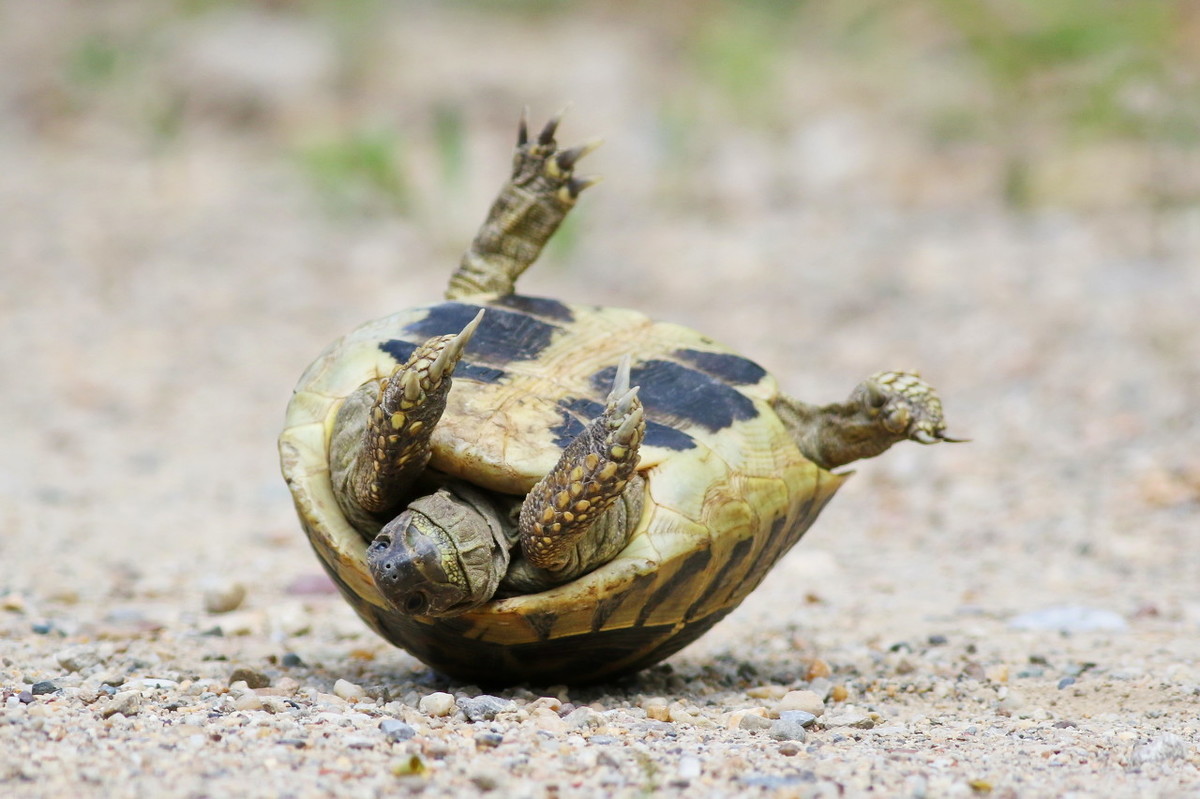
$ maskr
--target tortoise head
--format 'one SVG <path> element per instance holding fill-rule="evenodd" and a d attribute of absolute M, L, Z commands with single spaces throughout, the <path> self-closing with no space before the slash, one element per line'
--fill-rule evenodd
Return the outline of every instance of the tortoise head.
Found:
<path fill-rule="evenodd" d="M 498 543 L 499 521 L 495 514 L 442 488 L 435 493 L 412 502 L 407 509 L 382 528 L 367 550 L 367 562 L 377 588 L 394 609 L 406 615 L 453 616 L 477 607 L 492 597 L 507 568 L 509 557 L 507 547 Z"/>

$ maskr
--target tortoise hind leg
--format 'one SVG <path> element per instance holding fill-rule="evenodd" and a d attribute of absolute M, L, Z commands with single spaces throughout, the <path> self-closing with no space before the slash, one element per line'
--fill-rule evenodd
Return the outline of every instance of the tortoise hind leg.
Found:
<path fill-rule="evenodd" d="M 445 296 L 451 300 L 479 294 L 512 294 L 517 277 L 535 261 L 544 246 L 573 206 L 579 194 L 597 180 L 572 176 L 575 163 L 598 146 L 598 140 L 559 152 L 554 136 L 562 114 L 552 118 L 533 141 L 529 139 L 526 116 L 522 114 L 511 176 L 492 205 L 487 217 L 451 280 Z"/>
<path fill-rule="evenodd" d="M 522 505 L 518 524 L 522 553 L 544 587 L 568 581 L 611 559 L 625 544 L 640 518 L 645 484 L 636 471 L 645 430 L 644 412 L 635 388 L 629 389 L 629 359 L 624 359 L 620 365 L 604 412 L 567 446 L 555 467 L 532 489 Z"/>
<path fill-rule="evenodd" d="M 846 402 L 819 406 L 810 405 L 785 397 L 776 399 L 775 409 L 793 436 L 805 457 L 825 469 L 834 469 L 859 459 L 877 456 L 899 441 L 912 440 L 924 444 L 963 441 L 946 435 L 941 402 L 935 390 L 915 373 L 881 371 L 859 384 Z"/>
<path fill-rule="evenodd" d="M 331 479 L 338 502 L 349 521 L 370 541 L 384 520 L 391 518 L 411 499 L 406 492 L 424 470 L 431 453 L 430 441 L 434 427 L 445 409 L 453 371 L 484 314 L 482 310 L 459 334 L 433 337 L 413 351 L 406 363 L 397 365 L 388 378 L 367 383 L 347 399 L 338 413 L 330 446 Z"/>

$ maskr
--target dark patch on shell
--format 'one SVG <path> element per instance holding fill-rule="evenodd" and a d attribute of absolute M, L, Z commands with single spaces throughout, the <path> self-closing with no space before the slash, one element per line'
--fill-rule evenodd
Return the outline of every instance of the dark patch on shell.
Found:
<path fill-rule="evenodd" d="M 596 632 L 602 629 L 610 616 L 623 602 L 627 595 L 627 592 L 616 592 L 616 593 L 602 598 L 597 601 L 593 615 L 591 628 L 592 632 Z"/>
<path fill-rule="evenodd" d="M 584 398 L 568 398 L 558 402 L 562 421 L 551 429 L 556 447 L 564 448 L 582 432 L 588 423 L 602 414 L 605 407 L 603 403 Z M 647 419 L 644 445 L 664 448 L 679 451 L 695 448 L 696 443 L 688 434 L 675 428 L 650 419 Z"/>
<path fill-rule="evenodd" d="M 548 298 L 534 297 L 514 294 L 500 297 L 492 301 L 491 305 L 500 306 L 532 315 L 564 322 L 574 322 L 574 315 L 570 307 L 560 301 Z"/>
<path fill-rule="evenodd" d="M 754 385 L 761 381 L 767 374 L 766 370 L 753 361 L 734 354 L 709 352 L 690 349 L 679 349 L 673 355 L 709 375 L 732 385 Z"/>
<path fill-rule="evenodd" d="M 705 373 L 674 362 L 656 359 L 639 364 L 631 370 L 630 384 L 641 387 L 639 395 L 650 417 L 670 421 L 675 428 L 681 423 L 692 424 L 713 432 L 727 428 L 735 422 L 756 418 L 758 412 L 752 400 L 727 384 Z M 592 378 L 593 385 L 600 389 L 611 387 L 616 369 L 614 365 L 598 372 Z"/>
<path fill-rule="evenodd" d="M 712 555 L 711 550 L 706 547 L 688 555 L 675 573 L 658 587 L 647 599 L 639 613 L 637 624 L 642 626 L 646 621 L 663 602 L 680 592 L 686 595 L 685 585 L 706 569 L 711 561 Z"/>
<path fill-rule="evenodd" d="M 721 566 L 711 583 L 714 588 L 719 588 L 728 585 L 728 577 L 733 570 L 738 567 L 749 554 L 753 548 L 755 540 L 752 536 L 740 540 L 735 544 L 725 561 Z M 705 602 L 713 598 L 707 595 L 701 595 L 688 608 L 684 615 L 685 621 L 690 621 Z"/>
<path fill-rule="evenodd" d="M 536 359 L 550 344 L 556 334 L 562 332 L 561 327 L 524 312 L 508 310 L 488 305 L 481 324 L 465 350 L 472 361 L 481 361 L 492 366 L 501 366 L 512 361 L 526 361 Z M 406 331 L 424 339 L 436 336 L 458 334 L 482 308 L 476 305 L 448 302 L 429 308 L 424 318 L 407 326 Z"/>
<path fill-rule="evenodd" d="M 454 376 L 468 379 L 483 383 L 497 383 L 508 374 L 502 369 L 477 364 L 469 362 L 464 359 L 459 361 L 454 371 Z M 399 363 L 405 363 L 418 345 L 401 339 L 393 339 L 379 343 L 379 348 Z"/>
<path fill-rule="evenodd" d="M 538 639 L 542 641 L 548 640 L 551 636 L 555 624 L 558 618 L 558 614 L 550 611 L 532 612 L 526 614 L 524 618 L 534 631 Z"/>

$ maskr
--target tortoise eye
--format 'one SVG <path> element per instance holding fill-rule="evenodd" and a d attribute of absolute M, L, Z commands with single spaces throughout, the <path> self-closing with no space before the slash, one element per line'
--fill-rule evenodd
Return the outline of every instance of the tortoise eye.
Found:
<path fill-rule="evenodd" d="M 392 537 L 390 533 L 379 533 L 370 545 L 370 550 L 380 551 L 389 547 L 392 543 Z"/>
<path fill-rule="evenodd" d="M 420 614 L 425 610 L 428 604 L 426 595 L 422 592 L 416 592 L 407 599 L 404 604 L 404 611 L 411 614 Z"/>

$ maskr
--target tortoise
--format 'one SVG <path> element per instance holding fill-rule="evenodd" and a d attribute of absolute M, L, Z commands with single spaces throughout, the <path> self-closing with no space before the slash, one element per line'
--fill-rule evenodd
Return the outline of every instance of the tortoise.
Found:
<path fill-rule="evenodd" d="M 289 404 L 279 446 L 283 471 L 311 545 L 342 594 L 372 629 L 440 673 L 475 684 L 576 684 L 609 679 L 653 665 L 690 643 L 738 606 L 797 541 L 848 476 L 836 469 L 908 439 L 927 444 L 948 441 L 938 394 L 914 373 L 882 371 L 859 384 L 845 402 L 814 406 L 788 397 L 764 368 L 701 333 L 630 311 L 516 294 L 514 281 L 534 260 L 592 179 L 574 175 L 574 166 L 596 143 L 559 150 L 556 116 L 532 139 L 523 113 L 511 174 L 450 281 L 444 302 L 408 309 L 363 325 L 330 345 L 302 375 Z"/>

